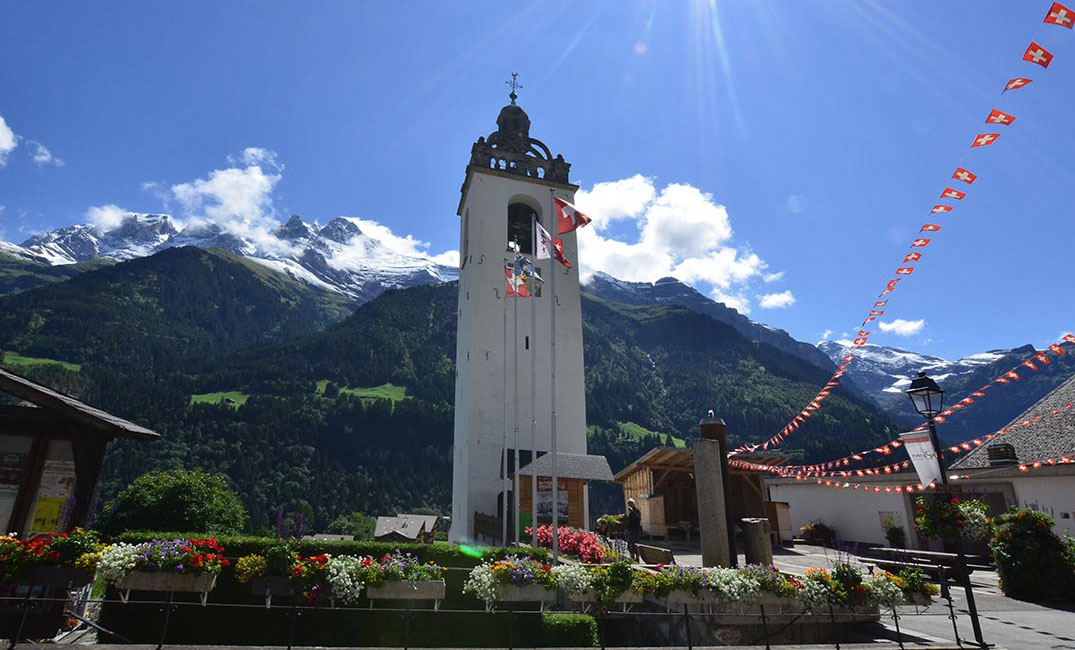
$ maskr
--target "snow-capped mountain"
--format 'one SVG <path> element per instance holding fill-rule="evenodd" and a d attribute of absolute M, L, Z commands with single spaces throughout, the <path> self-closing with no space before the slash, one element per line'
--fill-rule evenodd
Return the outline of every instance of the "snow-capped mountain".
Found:
<path fill-rule="evenodd" d="M 952 362 L 942 358 L 885 346 L 868 344 L 854 350 L 858 358 L 849 368 L 847 373 L 851 381 L 881 405 L 888 405 L 897 400 L 906 400 L 904 392 L 909 386 L 913 377 L 920 371 L 924 371 L 938 382 L 954 382 L 1002 359 L 1017 351 L 1011 350 L 997 350 L 971 355 Z M 850 350 L 846 342 L 834 341 L 823 341 L 816 345 L 834 361 L 846 355 Z"/>
<path fill-rule="evenodd" d="M 0 250 L 10 255 L 49 265 L 71 264 L 95 258 L 108 258 L 120 261 L 146 256 L 167 248 L 181 246 L 220 247 L 306 282 L 365 301 L 389 289 L 450 281 L 458 278 L 457 268 L 440 263 L 378 232 L 364 232 L 358 219 L 339 217 L 322 227 L 294 216 L 273 232 L 254 238 L 223 231 L 218 225 L 195 222 L 180 228 L 168 215 L 127 213 L 119 225 L 111 228 L 85 224 L 69 226 L 33 236 L 18 245 L 0 242 Z"/>
<path fill-rule="evenodd" d="M 751 340 L 762 342 L 794 355 L 830 371 L 835 367 L 826 354 L 814 346 L 794 339 L 786 331 L 753 321 L 732 308 L 708 298 L 692 287 L 672 277 L 662 278 L 653 283 L 622 281 L 602 272 L 596 272 L 585 288 L 587 292 L 605 299 L 628 304 L 648 304 L 667 303 L 683 305 L 695 312 L 709 316 L 730 326 Z"/>

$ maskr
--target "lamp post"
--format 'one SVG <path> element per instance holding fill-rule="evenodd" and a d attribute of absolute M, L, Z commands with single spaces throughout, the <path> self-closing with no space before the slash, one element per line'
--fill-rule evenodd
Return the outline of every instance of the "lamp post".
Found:
<path fill-rule="evenodd" d="M 932 378 L 928 377 L 924 371 L 920 371 L 906 392 L 910 398 L 914 407 L 918 413 L 927 419 L 930 438 L 939 468 L 942 486 L 948 488 L 948 478 L 944 465 L 934 419 L 942 412 L 944 392 Z M 977 644 L 983 648 L 988 647 L 983 638 L 973 593 L 966 570 L 966 560 L 961 537 L 957 537 L 954 541 L 958 558 L 959 577 L 964 587 L 974 635 Z"/>

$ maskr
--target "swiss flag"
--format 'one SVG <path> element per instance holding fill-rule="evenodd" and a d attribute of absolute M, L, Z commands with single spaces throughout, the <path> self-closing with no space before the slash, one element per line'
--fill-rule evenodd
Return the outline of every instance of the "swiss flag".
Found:
<path fill-rule="evenodd" d="M 558 218 L 558 230 L 557 234 L 565 234 L 570 232 L 591 222 L 590 218 L 581 212 L 574 206 L 570 203 L 557 197 L 554 200 L 556 207 Z"/>
<path fill-rule="evenodd" d="M 1008 125 L 1012 124 L 1015 120 L 1015 116 L 993 109 L 987 119 L 985 123 Z"/>
<path fill-rule="evenodd" d="M 856 347 L 864 345 L 867 343 L 867 338 L 863 337 L 860 337 L 855 339 L 852 347 Z"/>
<path fill-rule="evenodd" d="M 930 243 L 931 239 L 927 238 L 918 238 L 912 241 L 911 247 L 925 247 Z"/>
<path fill-rule="evenodd" d="M 886 286 L 886 289 L 882 292 L 882 296 L 892 292 L 895 288 L 900 279 L 898 278 L 889 281 Z"/>
<path fill-rule="evenodd" d="M 1043 364 L 1047 365 L 1051 363 L 1047 355 L 1042 352 L 1034 354 L 1035 359 Z"/>
<path fill-rule="evenodd" d="M 958 167 L 956 171 L 953 174 L 953 178 L 960 180 L 969 184 L 973 184 L 977 177 L 976 175 L 964 169 L 965 168 Z"/>
<path fill-rule="evenodd" d="M 938 213 L 949 212 L 953 210 L 953 208 L 949 206 L 941 205 L 936 205 L 931 209 L 931 213 Z"/>
<path fill-rule="evenodd" d="M 878 308 L 883 307 L 887 305 L 887 300 L 883 300 L 875 302 L 874 307 L 874 308 Z M 923 240 L 927 242 L 930 240 Z"/>
<path fill-rule="evenodd" d="M 1005 374 L 1006 377 L 1016 380 L 1020 380 L 1020 375 L 1016 372 L 1013 370 L 1011 370 L 1007 372 Z"/>
<path fill-rule="evenodd" d="M 917 252 L 913 252 L 906 255 L 902 262 L 906 263 L 911 262 L 915 262 L 921 260 L 922 254 Z"/>
<path fill-rule="evenodd" d="M 1000 135 L 996 133 L 986 133 L 984 134 L 979 134 L 973 141 L 971 146 L 974 147 L 987 146 L 993 144 Z"/>
<path fill-rule="evenodd" d="M 1054 2 L 1043 22 L 1053 24 L 1072 29 L 1075 18 L 1075 13 L 1058 2 Z"/>
<path fill-rule="evenodd" d="M 869 313 L 870 316 L 880 316 L 884 314 L 884 312 L 879 310 L 871 310 Z"/>
<path fill-rule="evenodd" d="M 1005 88 L 1004 92 L 1011 90 L 1020 88 L 1032 82 L 1032 80 L 1028 78 L 1013 78 L 1008 81 Z"/>
<path fill-rule="evenodd" d="M 1066 334 L 1061 338 L 1064 340 L 1068 342 L 1075 343 L 1075 334 L 1072 334 L 1068 333 L 1070 334 Z"/>
<path fill-rule="evenodd" d="M 1037 370 L 1038 369 L 1036 365 L 1033 361 L 1028 359 L 1022 362 L 1022 365 L 1026 366 L 1033 370 Z"/>
<path fill-rule="evenodd" d="M 950 188 L 946 188 L 941 194 L 941 198 L 962 199 L 967 195 L 963 192 Z"/>
<path fill-rule="evenodd" d="M 870 331 L 862 330 L 858 331 L 858 336 L 862 337 L 866 337 L 870 335 L 871 333 Z"/>
<path fill-rule="evenodd" d="M 941 226 L 933 224 L 924 224 L 920 230 L 920 232 L 928 232 L 926 231 L 935 232 L 941 230 Z"/>
<path fill-rule="evenodd" d="M 896 274 L 901 275 L 911 275 L 914 271 L 914 267 L 899 267 L 895 272 Z"/>
<path fill-rule="evenodd" d="M 1058 355 L 1062 355 L 1066 353 L 1061 346 L 1057 344 L 1052 344 L 1048 347 L 1051 351 Z"/>
<path fill-rule="evenodd" d="M 1023 60 L 1037 64 L 1044 68 L 1047 68 L 1054 56 L 1035 42 L 1032 42 L 1023 56 Z"/>

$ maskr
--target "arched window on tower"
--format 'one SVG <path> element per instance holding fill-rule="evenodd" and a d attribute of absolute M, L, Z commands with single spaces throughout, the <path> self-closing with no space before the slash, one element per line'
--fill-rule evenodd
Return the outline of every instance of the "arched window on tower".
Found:
<path fill-rule="evenodd" d="M 519 251 L 525 255 L 530 255 L 533 251 L 531 219 L 536 217 L 536 211 L 526 203 L 517 202 L 509 205 L 508 210 L 507 243 L 509 249 L 511 242 L 518 242 Z"/>

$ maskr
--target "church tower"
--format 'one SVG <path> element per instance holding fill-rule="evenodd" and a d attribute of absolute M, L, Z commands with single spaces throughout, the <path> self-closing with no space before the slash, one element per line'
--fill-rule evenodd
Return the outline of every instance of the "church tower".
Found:
<path fill-rule="evenodd" d="M 512 474 L 515 449 L 519 449 L 523 468 L 533 458 L 531 440 L 538 456 L 551 451 L 552 373 L 551 354 L 555 348 L 557 454 L 586 454 L 585 396 L 580 295 L 576 232 L 562 234 L 564 256 L 575 265 L 569 269 L 550 259 L 536 260 L 538 275 L 545 280 L 532 297 L 507 297 L 505 261 L 515 259 L 509 243 L 516 241 L 522 254 L 533 260 L 531 222 L 533 216 L 554 236 L 558 233 L 554 197 L 571 202 L 578 187 L 569 182 L 570 164 L 540 141 L 530 137 L 530 118 L 517 103 L 514 84 L 510 104 L 500 109 L 496 131 L 473 144 L 458 211 L 461 221 L 453 474 L 452 541 L 475 540 L 475 513 L 497 518 L 503 512 L 503 499 L 512 500 L 505 488 L 505 473 Z M 555 309 L 555 347 L 551 342 L 550 309 Z"/>

